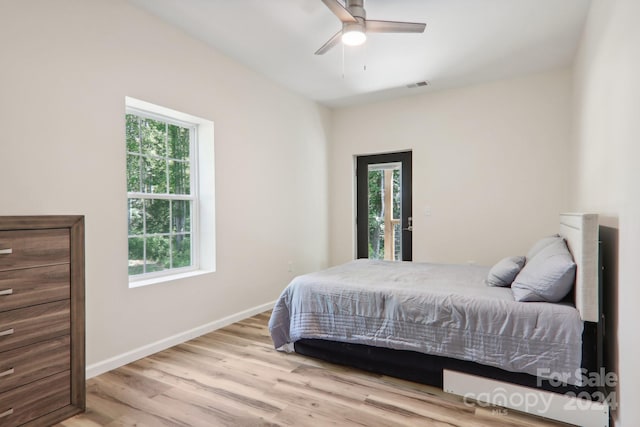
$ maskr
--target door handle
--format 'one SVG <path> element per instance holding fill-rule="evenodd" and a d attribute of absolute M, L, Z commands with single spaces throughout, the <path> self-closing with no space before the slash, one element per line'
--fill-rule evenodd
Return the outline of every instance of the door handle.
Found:
<path fill-rule="evenodd" d="M 408 217 L 408 225 L 407 227 L 402 229 L 404 231 L 412 231 L 413 228 L 412 223 L 412 217 Z"/>

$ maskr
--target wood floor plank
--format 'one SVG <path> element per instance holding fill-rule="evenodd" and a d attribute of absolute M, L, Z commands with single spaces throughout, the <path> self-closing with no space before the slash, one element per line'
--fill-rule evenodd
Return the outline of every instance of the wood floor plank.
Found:
<path fill-rule="evenodd" d="M 411 426 L 446 427 L 556 427 L 565 425 L 525 414 L 470 405 L 459 398 L 434 387 L 341 366 L 295 354 L 280 353 L 274 349 L 267 326 L 271 312 L 264 312 L 91 379 L 87 383 L 87 412 L 60 423 L 58 427 L 252 426 L 365 426 L 388 427 Z"/>
<path fill-rule="evenodd" d="M 190 426 L 199 427 L 222 426 L 233 426 L 254 424 L 259 425 L 270 425 L 271 423 L 263 419 L 263 415 L 247 410 L 240 405 L 230 405 L 229 402 L 223 402 L 219 399 L 194 393 L 186 392 L 182 390 L 173 389 L 165 395 L 157 396 L 154 400 L 166 407 L 172 408 L 173 411 L 180 416 L 180 420 Z"/>
<path fill-rule="evenodd" d="M 400 420 L 394 420 L 381 418 L 372 411 L 363 406 L 364 398 L 359 399 L 354 396 L 344 396 L 338 393 L 331 393 L 294 382 L 281 381 L 274 387 L 273 396 L 288 403 L 287 411 L 294 410 L 299 412 L 336 420 L 344 424 L 366 426 L 370 425 L 383 426 L 410 425 L 411 417 L 404 417 Z"/>
<path fill-rule="evenodd" d="M 233 375 L 224 373 L 209 375 L 192 369 L 185 375 L 181 367 L 168 363 L 161 363 L 149 364 L 150 360 L 143 360 L 123 369 L 131 369 L 142 368 L 144 373 L 157 381 L 165 383 L 171 387 L 171 391 L 163 394 L 170 395 L 177 391 L 192 396 L 205 396 L 208 401 L 222 403 L 230 407 L 240 408 L 257 416 L 267 416 L 280 411 L 283 406 L 279 402 L 274 400 L 266 393 L 260 393 L 259 389 L 250 382 L 236 381 Z M 266 392 L 270 390 L 265 387 Z"/>

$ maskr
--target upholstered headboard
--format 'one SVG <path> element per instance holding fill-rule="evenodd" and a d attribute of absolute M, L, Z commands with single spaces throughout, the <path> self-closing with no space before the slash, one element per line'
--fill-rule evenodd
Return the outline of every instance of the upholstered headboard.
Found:
<path fill-rule="evenodd" d="M 577 266 L 576 272 L 575 295 L 575 303 L 583 321 L 598 322 L 600 317 L 599 304 L 599 257 L 598 253 L 599 243 L 598 214 L 567 213 L 560 215 L 560 227 L 559 234 L 565 238 Z"/>

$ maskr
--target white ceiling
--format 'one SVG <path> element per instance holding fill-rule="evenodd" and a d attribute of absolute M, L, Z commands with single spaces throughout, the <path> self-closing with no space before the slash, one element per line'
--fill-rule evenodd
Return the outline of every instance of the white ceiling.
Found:
<path fill-rule="evenodd" d="M 365 0 L 368 19 L 427 22 L 425 34 L 370 34 L 364 46 L 343 48 L 340 44 L 324 55 L 318 57 L 313 53 L 341 28 L 341 24 L 320 0 L 129 0 L 134 4 L 147 10 L 249 67 L 300 94 L 328 106 L 344 106 L 435 90 L 506 78 L 570 65 L 574 57 L 590 5 L 591 0 Z M 405 85 L 425 80 L 429 82 L 428 86 L 409 90 Z"/>

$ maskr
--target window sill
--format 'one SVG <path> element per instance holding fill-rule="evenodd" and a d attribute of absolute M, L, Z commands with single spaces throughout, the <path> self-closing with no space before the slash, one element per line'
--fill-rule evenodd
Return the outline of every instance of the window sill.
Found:
<path fill-rule="evenodd" d="M 182 273 L 174 274 L 146 279 L 141 280 L 129 281 L 129 288 L 136 288 L 141 287 L 168 282 L 190 278 L 204 275 L 208 274 L 213 273 L 213 271 L 203 270 L 196 270 Z"/>

